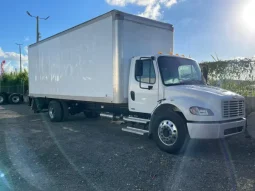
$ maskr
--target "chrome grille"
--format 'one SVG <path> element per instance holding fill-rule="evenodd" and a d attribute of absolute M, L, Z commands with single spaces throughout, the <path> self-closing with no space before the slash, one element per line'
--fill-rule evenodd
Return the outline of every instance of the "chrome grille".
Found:
<path fill-rule="evenodd" d="M 243 116 L 245 112 L 244 100 L 236 100 L 232 101 L 233 100 L 229 101 L 223 101 L 222 104 L 222 112 L 223 118 L 229 118 L 234 117 Z"/>

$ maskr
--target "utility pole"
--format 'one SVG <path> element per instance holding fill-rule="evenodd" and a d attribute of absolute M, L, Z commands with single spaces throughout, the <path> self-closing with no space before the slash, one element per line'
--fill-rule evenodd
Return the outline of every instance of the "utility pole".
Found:
<path fill-rule="evenodd" d="M 36 16 L 36 24 L 37 22 L 36 27 L 36 35 L 37 33 L 36 38 L 36 42 L 39 42 L 40 37 L 39 26 L 39 16 Z"/>
<path fill-rule="evenodd" d="M 39 16 L 35 16 L 31 15 L 28 11 L 26 13 L 31 17 L 37 18 L 36 19 L 36 42 L 39 42 L 40 37 L 39 26 L 39 20 L 41 19 L 46 20 L 51 16 L 49 16 L 45 18 L 40 18 Z"/>
<path fill-rule="evenodd" d="M 21 46 L 24 44 L 19 44 L 17 43 L 15 44 L 19 46 L 20 60 L 20 74 L 22 71 L 22 66 L 21 53 Z"/>

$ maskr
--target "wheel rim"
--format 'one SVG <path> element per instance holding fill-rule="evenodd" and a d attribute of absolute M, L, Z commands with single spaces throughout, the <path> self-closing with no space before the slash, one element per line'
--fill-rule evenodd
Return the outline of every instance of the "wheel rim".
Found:
<path fill-rule="evenodd" d="M 13 96 L 12 99 L 13 104 L 14 103 L 18 103 L 20 100 L 19 96 Z"/>
<path fill-rule="evenodd" d="M 4 99 L 1 95 L 0 98 L 0 103 L 3 103 Z"/>
<path fill-rule="evenodd" d="M 55 112 L 53 108 L 51 108 L 53 107 L 49 108 L 49 115 L 52 120 L 54 118 L 54 114 Z"/>
<path fill-rule="evenodd" d="M 158 136 L 160 140 L 163 144 L 167 146 L 171 146 L 175 144 L 177 140 L 178 136 L 178 131 L 175 124 L 172 121 L 168 120 L 164 120 L 159 124 L 158 131 Z"/>

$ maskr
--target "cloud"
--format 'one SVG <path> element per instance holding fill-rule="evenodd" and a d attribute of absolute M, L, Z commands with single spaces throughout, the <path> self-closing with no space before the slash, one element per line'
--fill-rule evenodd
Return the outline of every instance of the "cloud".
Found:
<path fill-rule="evenodd" d="M 27 55 L 28 53 L 28 46 L 24 46 L 24 50 Z"/>
<path fill-rule="evenodd" d="M 19 61 L 20 59 L 20 54 L 15 52 L 4 52 L 2 48 L 0 46 L 0 60 L 13 61 Z M 27 62 L 28 60 L 28 56 L 23 54 L 21 54 L 21 60 Z"/>
<path fill-rule="evenodd" d="M 5 63 L 4 68 L 5 72 L 14 72 L 15 70 L 15 69 L 19 71 L 20 65 L 20 54 L 15 52 L 4 52 L 2 48 L 0 46 L 0 61 L 1 63 L 4 59 L 6 61 L 6 65 Z M 26 50 L 28 48 L 24 47 L 26 54 L 22 54 L 21 56 L 22 64 L 22 68 L 27 70 L 28 68 L 28 58 Z"/>
<path fill-rule="evenodd" d="M 11 65 L 11 61 L 8 62 L 7 61 L 3 68 L 5 73 L 15 72 L 13 71 L 15 71 L 15 67 L 12 63 Z"/>
<path fill-rule="evenodd" d="M 161 1 L 166 7 L 170 7 L 177 3 L 177 0 L 161 0 Z"/>
<path fill-rule="evenodd" d="M 184 0 L 104 0 L 110 5 L 123 7 L 128 5 L 129 4 L 137 5 L 140 6 L 145 7 L 145 8 L 144 12 L 137 14 L 140 16 L 148 18 L 157 20 L 162 18 L 163 16 L 162 6 L 163 7 L 171 8 L 169 7 L 171 7 L 178 2 Z"/>
<path fill-rule="evenodd" d="M 25 36 L 24 38 L 24 42 L 26 42 L 30 40 L 29 36 Z"/>
<path fill-rule="evenodd" d="M 20 70 L 20 65 L 19 61 L 7 61 L 3 68 L 5 73 L 15 72 L 19 72 Z M 28 62 L 22 62 L 22 71 L 24 71 L 24 68 L 27 72 L 28 70 Z M 0 67 L 0 71 L 1 73 L 1 69 Z"/>
<path fill-rule="evenodd" d="M 155 20 L 163 18 L 162 17 L 162 13 L 160 11 L 161 7 L 160 4 L 155 4 L 157 5 L 150 5 L 146 6 L 146 8 L 144 12 L 139 14 L 139 16 L 140 16 L 153 19 Z"/>

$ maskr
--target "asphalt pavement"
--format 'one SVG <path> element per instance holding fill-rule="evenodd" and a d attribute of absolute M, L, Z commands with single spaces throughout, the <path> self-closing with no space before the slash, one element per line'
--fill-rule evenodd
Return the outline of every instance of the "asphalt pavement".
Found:
<path fill-rule="evenodd" d="M 255 112 L 251 113 L 247 118 L 247 129 L 250 136 L 255 139 Z"/>
<path fill-rule="evenodd" d="M 50 123 L 46 113 L 35 114 L 25 105 L 5 105 L 0 108 L 0 190 L 19 190 L 24 191 L 49 190 L 108 190 L 153 190 L 157 191 L 164 190 L 186 190 L 190 191 L 207 190 L 236 190 L 255 191 L 255 137 L 248 138 L 243 134 L 223 140 L 205 141 L 191 140 L 188 144 L 186 150 L 177 155 L 170 154 L 160 151 L 152 140 L 147 137 L 127 133 L 121 131 L 122 126 L 105 119 L 97 120 L 86 119 L 83 115 L 73 116 L 68 122 Z M 251 124 L 249 132 L 253 131 Z"/>

